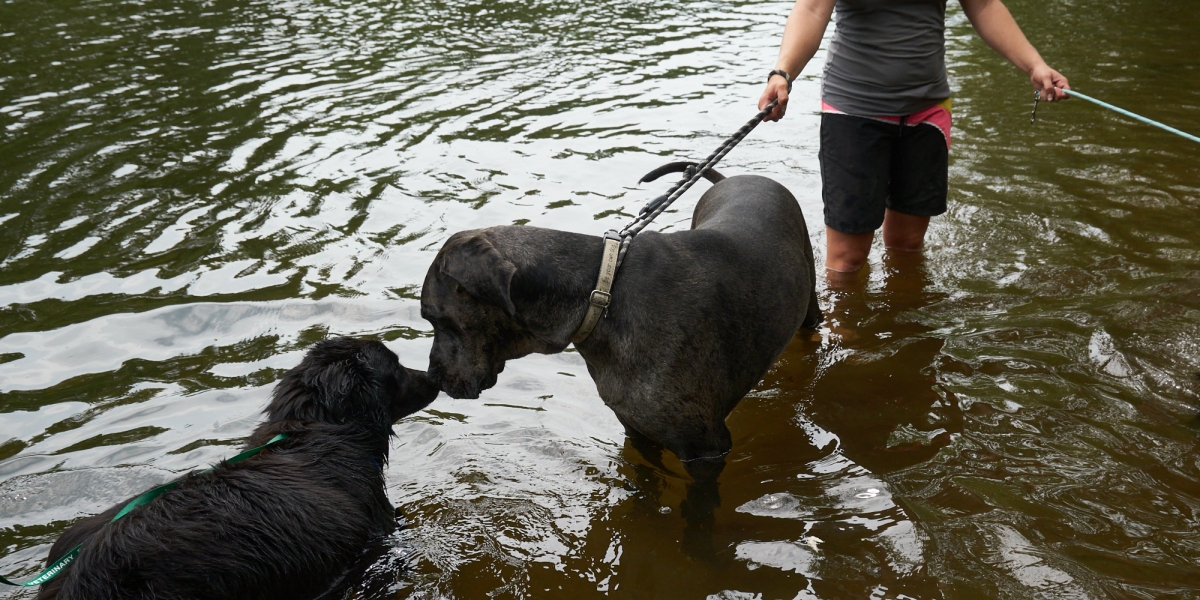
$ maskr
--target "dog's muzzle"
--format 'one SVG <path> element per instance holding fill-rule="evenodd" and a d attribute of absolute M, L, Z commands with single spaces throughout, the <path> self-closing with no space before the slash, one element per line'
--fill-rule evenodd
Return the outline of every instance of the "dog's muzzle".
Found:
<path fill-rule="evenodd" d="M 498 373 L 503 370 L 503 363 L 496 372 L 488 374 L 481 379 L 474 381 L 449 376 L 441 365 L 435 363 L 430 365 L 428 372 L 430 379 L 437 384 L 439 388 L 451 397 L 457 399 L 478 399 L 482 391 L 490 388 L 496 384 L 498 379 Z"/>

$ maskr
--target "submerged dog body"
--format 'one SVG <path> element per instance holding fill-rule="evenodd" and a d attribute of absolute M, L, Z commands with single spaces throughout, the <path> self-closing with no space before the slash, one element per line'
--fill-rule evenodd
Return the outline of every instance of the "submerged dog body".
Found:
<path fill-rule="evenodd" d="M 340 338 L 319 343 L 276 387 L 264 421 L 249 438 L 247 448 L 262 445 L 281 432 L 289 437 L 252 458 L 235 464 L 220 463 L 211 471 L 188 474 L 176 487 L 112 524 L 111 519 L 129 500 L 71 526 L 51 548 L 48 564 L 82 541 L 79 556 L 63 575 L 40 588 L 38 599 L 80 600 L 137 599 L 311 599 L 328 590 L 373 540 L 393 530 L 396 515 L 384 492 L 384 470 L 393 422 L 426 406 L 439 392 L 424 373 L 401 367 L 395 354 L 376 341 Z"/>
<path fill-rule="evenodd" d="M 815 272 L 807 228 L 795 198 L 781 185 L 764 177 L 739 176 L 723 180 L 705 193 L 696 207 L 692 230 L 665 234 L 645 231 L 633 241 L 613 284 L 610 310 L 587 339 L 577 345 L 602 398 L 631 433 L 642 435 L 672 451 L 682 460 L 721 459 L 732 445 L 724 420 L 746 393 L 761 379 L 801 325 L 813 327 L 822 320 L 814 292 Z M 429 374 L 450 396 L 472 398 L 495 383 L 505 361 L 532 353 L 557 353 L 566 348 L 584 316 L 602 259 L 603 241 L 598 237 L 530 227 L 498 227 L 457 233 L 447 241 L 428 272 L 422 292 L 422 315 L 433 324 L 435 335 Z"/>

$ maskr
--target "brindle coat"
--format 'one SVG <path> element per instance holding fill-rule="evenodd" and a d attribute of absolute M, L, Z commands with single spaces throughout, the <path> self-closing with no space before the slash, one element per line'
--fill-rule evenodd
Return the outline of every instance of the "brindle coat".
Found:
<path fill-rule="evenodd" d="M 736 176 L 719 182 L 703 195 L 694 212 L 692 230 L 672 233 L 643 232 L 634 239 L 613 285 L 611 307 L 589 338 L 577 345 L 601 396 L 631 434 L 640 434 L 672 451 L 693 470 L 697 463 L 717 462 L 718 473 L 732 440 L 724 421 L 739 401 L 758 383 L 800 327 L 815 327 L 822 320 L 816 297 L 813 254 L 803 216 L 792 194 L 779 183 L 760 176 Z M 435 329 L 429 374 L 453 398 L 474 398 L 495 383 L 506 361 L 534 353 L 556 353 L 565 350 L 584 316 L 601 263 L 603 241 L 601 237 L 532 227 L 502 226 L 456 233 L 446 242 L 429 269 L 422 292 L 421 311 Z"/>

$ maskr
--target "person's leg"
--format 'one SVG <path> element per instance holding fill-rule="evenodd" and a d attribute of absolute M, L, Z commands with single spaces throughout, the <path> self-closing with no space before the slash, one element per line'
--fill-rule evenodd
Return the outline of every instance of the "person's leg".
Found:
<path fill-rule="evenodd" d="M 847 234 L 826 225 L 826 253 L 825 266 L 827 270 L 833 272 L 830 277 L 837 277 L 836 273 L 856 273 L 865 265 L 874 236 L 874 232 L 855 234 Z"/>
<path fill-rule="evenodd" d="M 826 230 L 826 297 L 828 305 L 825 322 L 833 339 L 843 344 L 853 343 L 858 337 L 854 331 L 859 321 L 869 313 L 862 290 L 866 280 L 863 272 L 876 230 L 883 224 L 891 174 L 892 152 L 897 136 L 897 126 L 877 120 L 844 115 L 822 114 L 820 158 L 823 188 L 822 192 Z"/>
<path fill-rule="evenodd" d="M 822 117 L 819 158 L 821 167 L 826 238 L 826 267 L 829 278 L 838 278 L 840 273 L 856 273 L 865 265 L 875 232 L 883 223 L 888 193 L 893 146 L 897 136 L 897 126 L 876 120 L 846 115 L 825 113 Z"/>
<path fill-rule="evenodd" d="M 928 123 L 905 127 L 892 158 L 892 179 L 883 226 L 883 239 L 885 248 L 894 251 L 914 252 L 922 250 L 931 216 L 943 214 L 947 210 L 948 152 L 945 136 L 940 129 Z"/>
<path fill-rule="evenodd" d="M 923 247 L 925 235 L 930 221 L 930 217 L 905 214 L 889 208 L 885 213 L 883 228 L 883 240 L 885 248 L 889 250 L 912 252 L 920 251 Z"/>
<path fill-rule="evenodd" d="M 859 337 L 856 330 L 862 320 L 869 317 L 871 312 L 866 300 L 865 290 L 870 278 L 866 268 L 847 272 L 834 270 L 826 267 L 826 286 L 822 296 L 825 307 L 825 319 L 823 326 L 828 329 L 831 339 L 839 341 L 842 345 L 854 343 Z"/>

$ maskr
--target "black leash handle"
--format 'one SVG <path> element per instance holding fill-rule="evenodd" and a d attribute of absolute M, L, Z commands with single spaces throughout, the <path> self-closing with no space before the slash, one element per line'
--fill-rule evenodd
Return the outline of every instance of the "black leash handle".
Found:
<path fill-rule="evenodd" d="M 618 233 L 625 241 L 636 235 L 648 225 L 694 184 L 702 178 L 706 172 L 712 168 L 758 125 L 777 106 L 778 100 L 773 100 L 735 133 L 724 141 L 719 147 L 702 162 L 685 172 L 684 177 L 665 194 L 656 198 L 646 205 L 635 219 Z M 622 259 L 627 241 L 622 246 Z"/>

